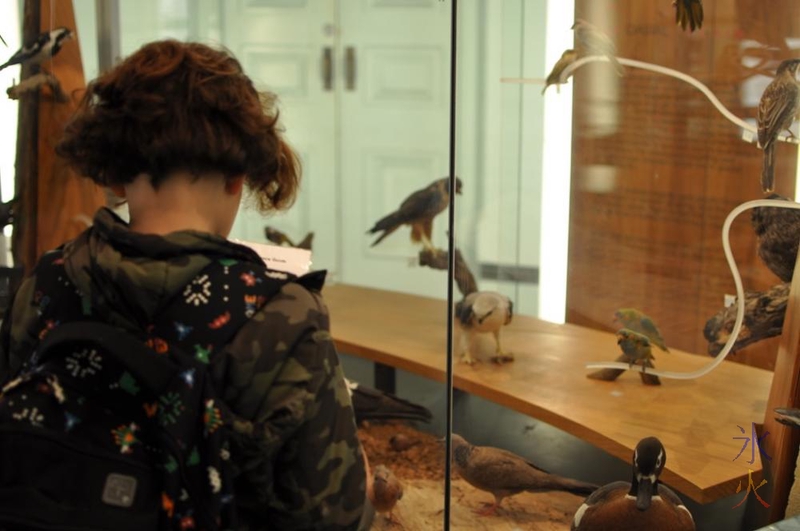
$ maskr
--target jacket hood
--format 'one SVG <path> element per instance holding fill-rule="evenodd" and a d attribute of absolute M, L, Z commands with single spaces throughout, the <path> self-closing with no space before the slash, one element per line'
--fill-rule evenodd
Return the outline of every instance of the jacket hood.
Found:
<path fill-rule="evenodd" d="M 93 312 L 112 324 L 133 330 L 140 330 L 151 324 L 161 308 L 169 304 L 182 288 L 215 258 L 231 258 L 263 264 L 257 254 L 248 248 L 211 234 L 190 230 L 174 232 L 163 236 L 132 232 L 124 221 L 111 211 L 103 207 L 95 216 L 93 225 L 74 240 L 65 244 L 63 256 L 68 276 L 82 294 L 91 300 Z"/>

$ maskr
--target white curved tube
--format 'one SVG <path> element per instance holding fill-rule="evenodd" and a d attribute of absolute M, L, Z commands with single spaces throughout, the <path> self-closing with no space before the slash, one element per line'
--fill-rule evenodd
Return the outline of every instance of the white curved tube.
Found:
<path fill-rule="evenodd" d="M 734 279 L 736 291 L 737 313 L 735 324 L 727 342 L 718 356 L 710 363 L 703 368 L 693 372 L 674 372 L 645 369 L 646 374 L 673 379 L 694 379 L 706 375 L 722 363 L 732 348 L 739 334 L 744 316 L 745 307 L 744 298 L 744 291 L 740 274 L 736 265 L 730 246 L 729 233 L 732 222 L 739 214 L 749 209 L 760 207 L 772 207 L 796 209 L 800 209 L 800 203 L 786 201 L 761 199 L 749 201 L 735 207 L 727 216 L 722 228 L 722 241 L 724 253 Z M 612 362 L 586 363 L 586 369 L 606 369 L 642 370 L 639 365 L 633 369 L 626 363 Z"/>
<path fill-rule="evenodd" d="M 654 72 L 673 77 L 689 84 L 700 90 L 723 116 L 734 124 L 751 133 L 754 141 L 757 137 L 757 130 L 755 126 L 746 122 L 728 110 L 707 86 L 693 77 L 673 69 L 640 61 L 617 57 L 618 62 L 624 65 Z M 590 62 L 601 61 L 610 62 L 606 56 L 592 55 L 580 58 L 570 65 L 561 73 L 559 81 L 563 83 L 579 68 Z M 789 143 L 800 144 L 800 138 L 791 137 L 784 133 L 780 133 L 777 139 Z"/>

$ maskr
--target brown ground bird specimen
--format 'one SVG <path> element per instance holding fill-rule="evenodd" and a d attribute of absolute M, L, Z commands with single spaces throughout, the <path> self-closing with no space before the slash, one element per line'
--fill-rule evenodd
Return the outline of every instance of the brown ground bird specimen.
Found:
<path fill-rule="evenodd" d="M 370 245 L 374 246 L 403 225 L 409 225 L 411 229 L 411 239 L 415 244 L 420 242 L 427 247 L 433 247 L 431 240 L 433 219 L 448 207 L 450 198 L 449 187 L 449 178 L 445 177 L 434 182 L 424 188 L 413 193 L 405 199 L 397 210 L 380 219 L 367 233 L 372 234 L 381 232 L 380 236 Z M 456 178 L 455 192 L 461 194 L 462 184 L 461 180 Z"/>
<path fill-rule="evenodd" d="M 774 188 L 774 156 L 775 142 L 782 131 L 789 130 L 800 107 L 800 87 L 796 78 L 797 70 L 800 65 L 800 59 L 790 59 L 782 62 L 778 67 L 775 78 L 766 88 L 760 99 L 757 115 L 757 126 L 759 146 L 764 150 L 763 166 L 761 179 L 762 189 L 764 193 L 772 192 Z"/>
<path fill-rule="evenodd" d="M 373 471 L 373 479 L 372 496 L 370 499 L 377 513 L 387 513 L 387 518 L 393 522 L 392 511 L 397 503 L 403 497 L 403 486 L 393 472 L 383 465 L 377 465 Z"/>
<path fill-rule="evenodd" d="M 477 513 L 484 515 L 494 514 L 504 498 L 523 492 L 564 491 L 580 495 L 586 495 L 597 489 L 596 485 L 562 477 L 545 472 L 520 456 L 506 450 L 485 446 L 474 446 L 457 434 L 452 435 L 454 467 L 462 478 L 477 489 L 492 493 L 495 500 Z"/>

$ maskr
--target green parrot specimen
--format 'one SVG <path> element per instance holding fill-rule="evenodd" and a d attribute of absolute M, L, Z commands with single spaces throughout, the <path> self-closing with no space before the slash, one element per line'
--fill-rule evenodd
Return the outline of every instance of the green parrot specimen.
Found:
<path fill-rule="evenodd" d="M 642 372 L 644 372 L 646 367 L 651 365 L 654 358 L 648 337 L 631 329 L 623 328 L 616 332 L 618 346 L 620 346 L 630 367 L 636 364 L 642 364 Z"/>
<path fill-rule="evenodd" d="M 660 332 L 652 319 L 640 311 L 634 308 L 620 308 L 614 314 L 614 320 L 620 323 L 622 327 L 644 335 L 650 340 L 650 343 L 657 346 L 664 351 L 669 352 L 664 340 Z"/>

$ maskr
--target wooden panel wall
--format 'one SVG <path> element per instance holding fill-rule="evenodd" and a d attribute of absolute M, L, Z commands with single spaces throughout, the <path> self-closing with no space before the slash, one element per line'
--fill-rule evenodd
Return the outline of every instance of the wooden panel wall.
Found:
<path fill-rule="evenodd" d="M 37 150 L 33 165 L 18 164 L 16 191 L 22 200 L 22 218 L 16 229 L 13 245 L 15 262 L 29 270 L 41 254 L 78 235 L 87 226 L 80 218 L 92 217 L 95 211 L 105 203 L 102 190 L 90 181 L 79 177 L 55 155 L 54 148 L 67 121 L 74 111 L 85 83 L 72 1 L 26 0 L 25 21 L 37 25 L 41 31 L 48 31 L 55 27 L 64 26 L 74 30 L 76 38 L 67 42 L 52 62 L 45 63 L 44 67 L 57 77 L 64 92 L 71 96 L 69 102 L 58 102 L 45 90 L 38 96 L 38 119 L 36 112 L 21 112 L 20 133 L 31 130 L 31 124 L 24 122 L 37 118 Z M 25 107 L 27 98 L 36 98 L 34 93 L 22 97 L 21 105 Z M 25 137 L 21 133 L 20 142 L 26 142 Z"/>
<path fill-rule="evenodd" d="M 614 329 L 612 314 L 617 307 L 637 306 L 657 319 L 668 344 L 695 353 L 708 352 L 702 332 L 706 321 L 722 307 L 724 294 L 734 294 L 734 284 L 721 249 L 721 227 L 729 210 L 742 202 L 763 197 L 759 182 L 762 153 L 755 145 L 741 141 L 739 128 L 724 119 L 698 90 L 680 81 L 647 71 L 628 69 L 624 77 L 617 77 L 608 64 L 596 63 L 577 71 L 575 78 L 574 146 L 567 321 L 609 330 Z M 615 42 L 622 57 L 655 63 L 690 74 L 710 87 L 728 109 L 740 117 L 754 119 L 765 78 L 758 85 L 757 73 L 773 73 L 779 61 L 795 56 L 786 46 L 784 37 L 800 36 L 800 3 L 791 1 L 731 0 L 706 1 L 704 29 L 695 33 L 681 31 L 674 23 L 674 10 L 670 1 L 612 0 L 577 0 L 576 15 L 604 28 Z M 758 259 L 748 212 L 739 216 L 731 231 L 732 248 L 747 290 L 762 290 L 780 282 Z M 781 143 L 776 152 L 777 193 L 793 198 L 797 147 Z M 752 346 L 731 358 L 767 368 L 774 367 L 777 338 Z M 766 61 L 759 70 L 751 67 L 760 58 Z"/>

